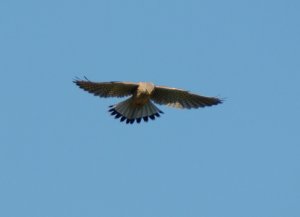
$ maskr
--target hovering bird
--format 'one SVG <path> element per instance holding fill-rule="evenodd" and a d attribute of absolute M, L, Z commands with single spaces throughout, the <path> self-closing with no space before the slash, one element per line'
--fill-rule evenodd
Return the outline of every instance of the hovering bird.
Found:
<path fill-rule="evenodd" d="M 181 89 L 163 86 L 157 86 L 150 82 L 120 82 L 116 81 L 106 82 L 94 82 L 87 80 L 89 79 L 83 80 L 76 79 L 73 82 L 82 89 L 96 96 L 107 98 L 108 97 L 123 97 L 130 96 L 129 98 L 119 103 L 110 106 L 109 112 L 117 119 L 120 118 L 120 121 L 132 124 L 135 122 L 140 123 L 142 119 L 146 122 L 150 119 L 152 120 L 164 113 L 153 104 L 165 105 L 177 108 L 185 109 L 197 108 L 215 105 L 222 103 L 221 99 L 214 97 L 207 97 L 191 93 L 188 91 Z"/>

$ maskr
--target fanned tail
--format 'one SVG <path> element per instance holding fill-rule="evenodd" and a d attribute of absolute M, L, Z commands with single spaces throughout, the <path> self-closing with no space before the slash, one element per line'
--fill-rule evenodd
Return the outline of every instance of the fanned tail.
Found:
<path fill-rule="evenodd" d="M 155 117 L 159 117 L 161 116 L 159 115 L 164 113 L 159 109 L 150 101 L 143 105 L 137 105 L 133 103 L 133 100 L 134 99 L 130 98 L 126 100 L 119 103 L 115 105 L 110 106 L 109 112 L 117 119 L 118 119 L 119 117 L 121 122 L 126 121 L 127 125 L 128 123 L 132 124 L 136 121 L 138 123 L 140 123 L 143 119 L 146 123 L 149 119 L 154 120 L 155 120 Z"/>

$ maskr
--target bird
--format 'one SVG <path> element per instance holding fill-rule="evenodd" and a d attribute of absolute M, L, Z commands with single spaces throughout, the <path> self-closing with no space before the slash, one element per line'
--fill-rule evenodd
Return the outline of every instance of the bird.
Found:
<path fill-rule="evenodd" d="M 154 85 L 152 82 L 123 82 L 119 81 L 101 82 L 92 82 L 85 77 L 85 80 L 76 78 L 73 82 L 80 88 L 96 96 L 105 98 L 110 97 L 128 97 L 127 99 L 116 104 L 109 106 L 109 111 L 112 116 L 127 124 L 140 123 L 141 121 L 148 122 L 149 119 L 154 120 L 159 117 L 164 113 L 153 103 L 181 109 L 187 109 L 198 108 L 216 105 L 221 103 L 224 101 L 216 97 L 208 97 L 192 93 L 186 90 L 171 87 Z"/>

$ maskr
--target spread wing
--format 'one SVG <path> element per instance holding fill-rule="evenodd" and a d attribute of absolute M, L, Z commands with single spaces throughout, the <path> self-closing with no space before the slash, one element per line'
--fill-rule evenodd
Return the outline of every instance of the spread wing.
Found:
<path fill-rule="evenodd" d="M 180 89 L 162 86 L 155 86 L 155 88 L 151 98 L 154 102 L 158 104 L 165 105 L 177 108 L 185 108 L 189 109 L 192 108 L 196 108 L 215 105 L 216 105 L 223 102 L 219 99 L 214 97 L 207 97 L 191 93 L 188 91 Z"/>
<path fill-rule="evenodd" d="M 97 96 L 104 97 L 123 97 L 127 96 L 132 95 L 137 88 L 139 84 L 132 82 L 114 82 L 116 81 L 110 82 L 92 82 L 88 80 L 74 80 L 74 83 L 82 89 Z"/>

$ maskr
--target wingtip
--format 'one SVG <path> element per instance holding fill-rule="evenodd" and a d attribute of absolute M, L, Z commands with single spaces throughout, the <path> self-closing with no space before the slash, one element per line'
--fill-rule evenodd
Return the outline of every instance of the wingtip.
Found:
<path fill-rule="evenodd" d="M 219 104 L 221 104 L 225 102 L 226 100 L 226 98 L 218 98 L 219 100 Z"/>
<path fill-rule="evenodd" d="M 214 97 L 215 99 L 215 103 L 211 105 L 214 105 L 223 104 L 225 100 L 225 98 Z"/>
<path fill-rule="evenodd" d="M 82 79 L 77 76 L 75 76 L 72 82 L 78 84 L 78 82 L 85 81 L 90 81 L 86 76 L 82 77 L 85 79 Z"/>

